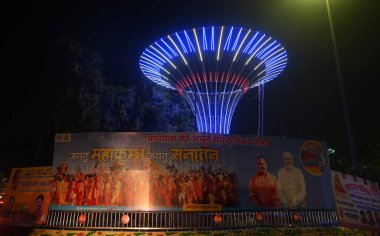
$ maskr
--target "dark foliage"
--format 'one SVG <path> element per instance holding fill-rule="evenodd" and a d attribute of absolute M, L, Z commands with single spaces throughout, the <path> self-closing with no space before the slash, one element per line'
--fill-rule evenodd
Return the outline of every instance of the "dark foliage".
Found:
<path fill-rule="evenodd" d="M 33 156 L 29 165 L 50 165 L 52 161 L 55 133 L 73 132 L 157 132 L 194 131 L 195 124 L 192 113 L 185 100 L 174 91 L 159 87 L 143 78 L 140 82 L 127 87 L 111 85 L 102 74 L 102 59 L 98 53 L 83 46 L 78 42 L 67 38 L 49 45 L 41 59 L 41 65 L 38 69 L 39 79 L 34 85 L 34 92 L 30 97 L 27 104 L 31 111 L 29 117 L 34 139 L 32 150 L 29 155 Z"/>

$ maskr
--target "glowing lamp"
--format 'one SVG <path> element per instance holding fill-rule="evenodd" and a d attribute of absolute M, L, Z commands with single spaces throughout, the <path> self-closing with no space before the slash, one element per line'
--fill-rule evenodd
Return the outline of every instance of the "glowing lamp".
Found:
<path fill-rule="evenodd" d="M 86 222 L 86 215 L 85 214 L 81 214 L 78 219 L 79 223 L 81 223 L 81 224 Z"/>
<path fill-rule="evenodd" d="M 293 220 L 296 222 L 300 221 L 301 217 L 300 213 L 299 212 L 295 212 L 293 215 Z"/>
<path fill-rule="evenodd" d="M 256 213 L 255 217 L 257 221 L 261 221 L 260 222 L 264 220 L 264 216 L 261 212 L 257 212 L 259 213 Z"/>
<path fill-rule="evenodd" d="M 128 224 L 130 220 L 130 218 L 128 214 L 126 214 L 122 216 L 121 219 L 122 224 Z"/>
<path fill-rule="evenodd" d="M 222 216 L 218 214 L 214 216 L 214 221 L 216 224 L 220 224 L 222 221 Z"/>

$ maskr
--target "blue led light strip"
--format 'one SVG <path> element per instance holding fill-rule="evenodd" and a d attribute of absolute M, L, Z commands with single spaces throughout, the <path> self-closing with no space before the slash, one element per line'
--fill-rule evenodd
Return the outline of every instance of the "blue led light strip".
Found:
<path fill-rule="evenodd" d="M 170 89 L 177 89 L 186 99 L 196 116 L 197 128 L 198 132 L 223 133 L 229 133 L 233 115 L 239 101 L 245 92 L 249 89 L 272 80 L 278 76 L 285 68 L 287 61 L 286 51 L 280 43 L 268 36 L 258 31 L 253 31 L 238 27 L 216 27 L 212 26 L 180 31 L 157 40 L 142 53 L 139 65 L 145 76 L 154 82 Z"/>
<path fill-rule="evenodd" d="M 231 27 L 230 31 L 224 46 L 223 50 L 228 51 L 229 51 L 229 47 L 232 35 L 233 29 L 233 27 Z"/>

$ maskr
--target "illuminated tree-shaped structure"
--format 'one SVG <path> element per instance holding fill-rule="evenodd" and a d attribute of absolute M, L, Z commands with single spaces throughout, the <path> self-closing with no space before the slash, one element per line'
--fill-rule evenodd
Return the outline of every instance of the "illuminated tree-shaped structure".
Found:
<path fill-rule="evenodd" d="M 250 88 L 259 87 L 259 129 L 258 134 L 262 136 L 263 106 L 263 89 L 265 83 L 277 77 L 282 71 L 286 65 L 287 61 L 286 51 L 282 45 L 270 37 L 257 31 L 248 30 L 243 28 L 227 27 L 205 27 L 177 32 L 160 39 L 145 49 L 140 58 L 140 67 L 146 77 L 158 84 L 171 89 L 175 89 L 187 100 L 196 116 L 197 130 L 200 132 L 229 134 L 232 116 L 239 101 Z"/>

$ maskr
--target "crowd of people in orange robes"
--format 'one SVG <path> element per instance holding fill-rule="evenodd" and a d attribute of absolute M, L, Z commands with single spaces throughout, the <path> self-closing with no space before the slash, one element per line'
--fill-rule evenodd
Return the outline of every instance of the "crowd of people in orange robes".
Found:
<path fill-rule="evenodd" d="M 146 170 L 148 171 L 129 170 L 122 168 L 109 168 L 109 170 L 98 169 L 90 173 L 84 174 L 78 167 L 74 174 L 70 174 L 67 165 L 63 162 L 57 169 L 51 184 L 51 203 L 57 205 L 90 206 L 121 206 L 132 207 L 144 205 L 148 205 L 154 207 L 179 207 L 185 204 L 220 204 L 223 206 L 233 206 L 237 204 L 237 192 L 238 186 L 237 175 L 233 172 L 224 171 L 220 169 L 214 171 L 211 167 L 180 171 L 173 166 L 168 166 L 162 171 Z"/>
<path fill-rule="evenodd" d="M 200 168 L 196 170 L 191 170 L 179 171 L 173 166 L 167 166 L 165 173 L 158 173 L 151 175 L 150 182 L 150 203 L 155 206 L 166 206 L 164 207 L 181 206 L 184 204 L 220 204 L 223 206 L 233 206 L 237 204 L 237 193 L 238 186 L 237 175 L 233 172 L 224 171 L 220 169 L 214 171 L 211 167 L 207 168 Z"/>
<path fill-rule="evenodd" d="M 139 205 L 138 201 L 140 196 L 148 193 L 148 187 L 146 184 L 148 177 L 144 177 L 138 174 L 132 174 L 126 170 L 110 170 L 109 172 L 101 171 L 85 174 L 78 169 L 75 174 L 71 174 L 59 172 L 54 176 L 51 186 L 51 202 L 56 205 L 95 206 L 134 206 Z"/>

